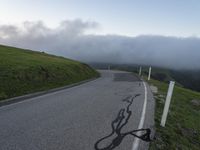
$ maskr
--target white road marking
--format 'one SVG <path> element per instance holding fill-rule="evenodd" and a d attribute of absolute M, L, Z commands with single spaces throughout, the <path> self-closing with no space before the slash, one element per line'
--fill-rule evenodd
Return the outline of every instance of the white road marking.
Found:
<path fill-rule="evenodd" d="M 145 82 L 143 81 L 145 95 L 143 96 L 145 96 L 144 99 L 143 108 L 142 113 L 138 127 L 138 129 L 142 129 L 144 124 L 145 117 L 147 104 L 147 90 Z M 140 139 L 135 137 L 134 140 L 132 147 L 132 150 L 138 150 L 138 146 L 139 146 Z M 136 134 L 140 136 L 141 134 L 141 132 L 138 132 L 140 133 Z"/>

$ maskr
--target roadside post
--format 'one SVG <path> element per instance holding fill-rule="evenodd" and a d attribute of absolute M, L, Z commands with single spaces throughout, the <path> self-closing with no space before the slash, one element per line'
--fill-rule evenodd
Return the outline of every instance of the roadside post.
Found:
<path fill-rule="evenodd" d="M 140 65 L 139 72 L 139 76 L 141 76 L 142 71 L 142 67 Z"/>
<path fill-rule="evenodd" d="M 149 67 L 149 68 L 148 80 L 150 80 L 151 76 L 151 67 Z"/>
<path fill-rule="evenodd" d="M 163 127 L 165 127 L 165 125 L 168 113 L 171 100 L 171 98 L 172 96 L 175 83 L 174 81 L 170 81 L 170 82 L 167 95 L 164 108 L 162 116 L 161 123 L 160 125 Z"/>
<path fill-rule="evenodd" d="M 108 65 L 108 70 L 110 70 L 110 65 Z"/>

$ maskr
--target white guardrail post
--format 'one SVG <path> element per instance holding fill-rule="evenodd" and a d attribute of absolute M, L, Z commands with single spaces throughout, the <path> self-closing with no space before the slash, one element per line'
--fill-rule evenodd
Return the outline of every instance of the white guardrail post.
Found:
<path fill-rule="evenodd" d="M 139 76 L 141 76 L 142 71 L 142 67 L 140 65 L 139 72 Z"/>
<path fill-rule="evenodd" d="M 110 70 L 110 65 L 108 65 L 108 70 Z"/>
<path fill-rule="evenodd" d="M 151 76 L 151 67 L 149 67 L 149 68 L 148 80 L 150 80 Z"/>
<path fill-rule="evenodd" d="M 161 123 L 160 125 L 163 127 L 165 127 L 165 125 L 168 113 L 171 100 L 171 98 L 172 96 L 175 83 L 174 81 L 170 81 L 170 82 L 167 95 L 164 108 L 162 116 Z"/>

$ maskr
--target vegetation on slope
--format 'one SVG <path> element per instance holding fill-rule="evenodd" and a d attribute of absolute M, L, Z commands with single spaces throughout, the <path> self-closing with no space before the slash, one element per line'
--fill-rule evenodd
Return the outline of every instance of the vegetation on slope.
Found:
<path fill-rule="evenodd" d="M 155 141 L 151 143 L 150 149 L 152 150 L 157 149 L 165 150 L 167 149 L 174 150 L 178 149 L 183 150 L 189 149 L 194 150 L 199 150 L 200 144 L 200 93 L 196 92 L 177 86 L 175 86 L 174 91 L 172 98 L 169 112 L 166 124 L 166 127 L 161 127 L 160 124 L 161 118 L 163 111 L 165 99 L 168 87 L 168 84 L 155 80 L 151 80 L 150 83 L 157 87 L 158 87 L 158 93 L 153 96 L 155 96 L 156 104 L 155 116 L 156 134 L 156 139 Z"/>
<path fill-rule="evenodd" d="M 171 71 L 171 74 L 172 78 L 173 78 L 178 82 L 185 87 L 193 90 L 198 91 L 200 92 L 200 70 L 180 70 L 178 71 Z"/>
<path fill-rule="evenodd" d="M 175 80 L 176 82 L 179 86 L 187 88 L 192 90 L 199 91 L 200 93 L 200 70 L 178 70 L 166 69 L 153 67 L 152 74 L 152 78 L 153 78 L 157 80 L 162 81 L 166 83 L 171 80 Z M 148 68 L 145 68 L 144 70 L 144 74 L 147 75 L 148 73 Z"/>
<path fill-rule="evenodd" d="M 98 76 L 98 73 L 87 65 L 82 63 L 61 57 L 59 57 L 40 52 L 38 52 L 11 47 L 5 46 L 0 45 L 0 100 L 35 92 L 63 86 L 77 82 L 88 79 Z"/>

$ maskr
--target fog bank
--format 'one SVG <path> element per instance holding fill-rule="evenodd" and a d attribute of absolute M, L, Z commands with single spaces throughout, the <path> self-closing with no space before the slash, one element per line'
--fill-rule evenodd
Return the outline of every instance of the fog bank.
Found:
<path fill-rule="evenodd" d="M 76 20 L 68 20 L 61 22 L 59 26 L 55 28 L 49 28 L 42 21 L 36 22 L 29 22 L 27 21 L 22 24 L 18 26 L 14 25 L 0 25 L 0 44 L 9 45 L 17 47 L 25 48 L 42 51 L 86 62 L 120 63 L 137 64 L 152 65 L 156 66 L 173 68 L 178 69 L 200 69 L 200 39 L 195 37 L 182 38 L 150 35 L 143 35 L 135 37 L 131 37 L 115 35 L 91 35 L 86 34 L 86 31 L 97 28 L 99 25 L 98 23 L 89 21 L 83 21 L 78 19 Z"/>

